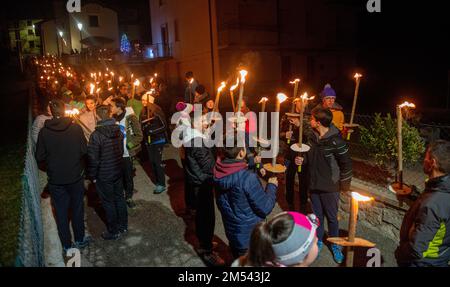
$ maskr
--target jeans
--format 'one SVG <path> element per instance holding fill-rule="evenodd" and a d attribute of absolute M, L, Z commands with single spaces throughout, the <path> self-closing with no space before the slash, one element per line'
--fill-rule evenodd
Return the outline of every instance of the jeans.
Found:
<path fill-rule="evenodd" d="M 154 145 L 146 145 L 147 149 L 150 163 L 151 167 L 156 179 L 156 185 L 163 186 L 165 186 L 165 173 L 164 168 L 162 165 L 162 154 L 164 146 L 164 144 L 156 144 Z"/>
<path fill-rule="evenodd" d="M 298 167 L 294 161 L 286 160 L 287 169 L 286 172 L 286 200 L 290 205 L 294 205 L 294 196 L 295 178 L 298 173 L 299 179 L 299 184 L 300 204 L 302 205 L 307 204 L 308 196 L 307 171 L 308 173 L 307 166 L 302 166 L 302 170 L 299 174 Z"/>
<path fill-rule="evenodd" d="M 329 237 L 339 237 L 339 231 L 338 212 L 340 193 L 338 192 L 327 192 L 311 191 L 310 194 L 313 212 L 317 216 L 320 221 L 320 225 L 317 231 L 317 235 L 319 240 L 323 241 L 324 231 L 324 217 L 328 218 L 327 219 L 328 225 L 328 233 Z"/>
<path fill-rule="evenodd" d="M 57 185 L 49 184 L 49 188 L 56 215 L 56 220 L 58 232 L 63 248 L 68 249 L 72 247 L 72 239 L 69 224 L 69 216 L 71 219 L 72 229 L 74 233 L 74 238 L 76 242 L 82 242 L 85 236 L 84 215 L 84 182 L 81 178 L 78 182 L 67 185 Z M 69 209 L 71 211 L 69 215 Z"/>
<path fill-rule="evenodd" d="M 213 186 L 209 183 L 205 183 L 200 186 L 194 186 L 193 189 L 195 194 L 196 202 L 196 206 L 195 227 L 196 235 L 199 241 L 200 248 L 208 251 L 212 251 L 212 243 L 214 235 L 215 221 L 215 212 Z"/>
<path fill-rule="evenodd" d="M 123 180 L 124 179 L 120 178 L 112 182 L 97 180 L 96 185 L 96 189 L 99 196 L 101 200 L 106 216 L 107 224 L 107 228 L 109 232 L 116 235 L 119 231 L 128 229 L 128 218 L 127 207 L 125 199 L 123 196 Z"/>
<path fill-rule="evenodd" d="M 133 195 L 134 185 L 133 177 L 134 177 L 133 165 L 133 161 L 131 157 L 124 157 L 123 160 L 123 164 L 122 168 L 123 174 L 123 187 L 125 191 L 125 198 L 126 200 L 131 199 Z"/>

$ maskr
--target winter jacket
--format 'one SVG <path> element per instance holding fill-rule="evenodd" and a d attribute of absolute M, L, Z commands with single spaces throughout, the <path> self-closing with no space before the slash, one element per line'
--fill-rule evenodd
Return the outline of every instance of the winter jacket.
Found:
<path fill-rule="evenodd" d="M 89 141 L 91 133 L 95 130 L 97 123 L 97 118 L 95 110 L 91 111 L 87 111 L 81 114 L 79 118 L 80 120 L 84 125 L 85 126 L 81 125 L 81 126 L 85 135 L 86 139 Z"/>
<path fill-rule="evenodd" d="M 332 123 L 341 131 L 344 129 L 345 117 L 344 118 L 343 108 L 342 106 L 335 102 L 333 106 L 330 110 L 332 112 L 333 116 L 333 118 Z M 321 103 L 317 106 L 322 107 Z"/>
<path fill-rule="evenodd" d="M 52 119 L 52 117 L 48 115 L 44 114 L 36 117 L 33 123 L 32 128 L 32 139 L 35 146 L 37 143 L 38 137 L 40 130 L 44 127 L 45 121 Z"/>
<path fill-rule="evenodd" d="M 49 183 L 56 185 L 63 185 L 72 184 L 83 178 L 84 172 L 83 161 L 87 151 L 87 145 L 85 137 L 81 128 L 78 124 L 73 123 L 71 118 L 63 118 L 47 120 L 44 126 L 40 132 L 38 138 L 35 157 L 37 162 L 46 166 Z"/>
<path fill-rule="evenodd" d="M 183 141 L 185 153 L 186 166 L 185 167 L 188 178 L 188 183 L 199 186 L 203 184 L 208 183 L 212 184 L 213 180 L 213 170 L 215 162 L 215 158 L 213 153 L 211 149 L 206 147 L 202 141 L 204 137 L 200 132 L 195 129 L 187 128 Z M 195 147 L 195 142 L 198 141 L 202 145 L 199 147 Z"/>
<path fill-rule="evenodd" d="M 447 267 L 450 260 L 450 175 L 440 177 L 429 180 L 426 185 L 425 191 L 414 203 L 405 216 L 402 225 L 400 233 L 400 244 L 396 252 L 396 255 L 399 265 L 416 266 Z"/>
<path fill-rule="evenodd" d="M 135 156 L 141 149 L 141 145 L 143 138 L 141 127 L 138 119 L 134 113 L 133 109 L 130 107 L 126 107 L 126 111 L 120 115 L 115 117 L 118 123 L 124 136 L 124 153 L 123 157 L 131 157 Z"/>
<path fill-rule="evenodd" d="M 127 106 L 132 108 L 135 113 L 136 116 L 139 120 L 143 107 L 143 106 L 142 102 L 133 98 L 129 100 L 128 99 Z"/>
<path fill-rule="evenodd" d="M 309 177 L 310 179 L 309 190 L 313 191 L 330 192 L 349 191 L 352 177 L 352 162 L 347 144 L 343 139 L 338 129 L 333 125 L 331 125 L 329 131 L 320 140 L 318 133 L 314 131 L 314 135 L 311 139 L 311 150 L 305 155 L 306 163 L 309 167 Z"/>
<path fill-rule="evenodd" d="M 163 144 L 167 143 L 168 136 L 167 135 L 167 124 L 165 115 L 161 108 L 155 104 L 149 103 L 148 106 L 143 109 L 140 120 L 144 138 L 145 144 L 148 145 Z"/>
<path fill-rule="evenodd" d="M 291 149 L 292 144 L 298 143 L 299 135 L 299 128 L 292 124 L 292 131 L 293 133 L 289 145 L 285 136 L 280 140 L 283 144 L 283 153 L 286 159 L 293 161 L 298 154 Z M 314 136 L 314 133 L 311 127 L 310 122 L 310 114 L 305 112 L 303 119 L 303 144 L 311 146 L 311 140 Z M 282 120 L 281 125 L 281 130 L 284 134 L 289 131 L 290 124 L 289 119 L 286 115 Z"/>
<path fill-rule="evenodd" d="M 91 135 L 88 146 L 88 167 L 87 174 L 90 179 L 100 179 L 101 181 L 112 182 L 118 180 L 122 175 L 123 147 L 123 135 L 118 124 L 117 126 L 114 119 L 107 119 L 109 120 L 100 121 L 94 131 Z"/>
<path fill-rule="evenodd" d="M 255 172 L 248 171 L 246 161 L 228 160 L 221 161 L 219 158 L 214 169 L 214 179 L 216 190 L 216 200 L 218 208 L 221 212 L 226 234 L 230 244 L 233 248 L 240 249 L 248 249 L 251 233 L 255 226 L 269 215 L 272 211 L 276 202 L 276 193 L 277 187 L 273 184 L 268 184 L 265 191 Z"/>

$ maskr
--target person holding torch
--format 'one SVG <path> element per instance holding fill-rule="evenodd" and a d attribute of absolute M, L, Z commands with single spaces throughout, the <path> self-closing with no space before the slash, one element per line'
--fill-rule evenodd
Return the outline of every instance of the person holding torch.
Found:
<path fill-rule="evenodd" d="M 340 193 L 341 191 L 346 192 L 350 190 L 352 175 L 352 162 L 347 144 L 336 127 L 332 124 L 333 116 L 332 112 L 328 109 L 321 107 L 317 107 L 312 110 L 310 123 L 314 132 L 310 142 L 311 146 L 310 150 L 305 156 L 308 163 L 309 175 L 309 189 L 313 213 L 318 217 L 319 222 L 323 223 L 326 216 L 328 224 L 328 237 L 339 237 L 339 227 L 338 216 Z M 343 262 L 344 256 L 342 252 L 342 248 L 334 243 L 331 247 L 334 259 L 339 264 Z M 324 226 L 322 223 L 317 230 L 319 251 L 323 246 Z M 296 165 L 303 165 L 305 158 L 298 156 L 295 160 Z"/>
<path fill-rule="evenodd" d="M 306 213 L 308 198 L 307 187 L 308 189 L 307 178 L 308 171 L 305 162 L 302 166 L 301 172 L 295 164 L 295 158 L 298 154 L 291 149 L 290 146 L 284 147 L 284 151 L 285 164 L 287 168 L 286 173 L 286 199 L 290 211 L 295 211 L 294 196 L 295 177 L 298 175 L 300 184 L 299 183 L 300 203 L 300 210 L 302 213 Z M 297 143 L 299 138 L 299 131 L 300 121 L 298 117 L 293 117 L 289 114 L 284 117 L 281 124 L 281 129 L 280 138 L 288 140 L 290 139 L 290 143 L 293 144 Z M 310 113 L 305 110 L 303 124 L 303 143 L 309 145 L 310 138 L 313 136 L 313 132 L 309 123 Z M 295 107 L 294 112 L 299 115 L 301 113 L 303 101 L 297 99 L 295 102 Z M 291 124 L 295 128 L 290 129 Z"/>

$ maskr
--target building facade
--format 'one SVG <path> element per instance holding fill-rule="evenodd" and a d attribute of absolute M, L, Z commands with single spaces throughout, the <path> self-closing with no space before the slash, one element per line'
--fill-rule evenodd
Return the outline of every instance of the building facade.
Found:
<path fill-rule="evenodd" d="M 165 72 L 172 82 L 182 83 L 185 71 L 193 71 L 197 79 L 213 93 L 221 81 L 227 80 L 231 83 L 235 81 L 238 67 L 244 67 L 250 72 L 245 89 L 248 97 L 257 101 L 262 95 L 273 97 L 277 91 L 284 90 L 290 92 L 289 80 L 301 77 L 303 84 L 302 89 L 317 94 L 325 84 L 329 82 L 350 101 L 352 97 L 352 76 L 356 66 L 355 35 L 356 18 L 353 7 L 335 3 L 336 1 L 319 0 L 315 1 L 299 0 L 150 0 L 153 43 L 164 43 L 173 46 L 173 59 L 164 63 Z"/>

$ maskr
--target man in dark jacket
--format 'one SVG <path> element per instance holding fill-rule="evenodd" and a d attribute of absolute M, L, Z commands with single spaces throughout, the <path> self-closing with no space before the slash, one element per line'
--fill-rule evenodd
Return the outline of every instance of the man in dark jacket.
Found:
<path fill-rule="evenodd" d="M 396 252 L 396 256 L 399 266 L 407 267 L 448 267 L 450 260 L 450 142 L 440 140 L 429 145 L 423 165 L 424 171 L 430 178 L 426 184 L 425 192 L 416 200 L 407 213 L 404 218 L 400 233 L 400 244 Z"/>
<path fill-rule="evenodd" d="M 46 121 L 44 126 L 39 133 L 37 144 L 35 157 L 38 164 L 45 164 L 48 177 L 49 189 L 56 214 L 56 221 L 59 235 L 63 248 L 65 252 L 74 246 L 77 248 L 83 248 L 88 245 L 89 239 L 85 238 L 84 215 L 84 205 L 83 201 L 84 193 L 84 171 L 82 163 L 87 151 L 87 145 L 82 128 L 73 122 L 71 118 L 65 117 L 65 107 L 64 102 L 57 100 L 49 103 L 50 108 L 53 118 Z M 72 227 L 74 234 L 75 243 L 73 246 L 69 225 L 69 217 L 72 219 Z"/>
<path fill-rule="evenodd" d="M 276 192 L 278 184 L 276 177 L 270 178 L 266 188 L 264 189 L 256 174 L 248 169 L 248 164 L 245 160 L 246 156 L 246 147 L 240 147 L 237 143 L 237 138 L 235 135 L 235 146 L 224 148 L 224 154 L 225 158 L 222 160 L 218 159 L 214 171 L 214 178 L 216 189 L 216 197 L 217 205 L 221 213 L 224 224 L 225 230 L 233 256 L 237 258 L 245 254 L 248 249 L 252 230 L 257 224 L 266 218 L 272 211 L 276 202 Z"/>
<path fill-rule="evenodd" d="M 154 97 L 149 94 L 145 94 L 142 98 L 142 103 L 144 107 L 141 113 L 140 121 L 143 132 L 145 145 L 147 150 L 152 169 L 156 179 L 156 187 L 153 194 L 160 194 L 166 190 L 165 172 L 162 160 L 162 155 L 164 146 L 167 142 L 167 126 L 165 114 L 159 106 L 154 103 Z"/>
<path fill-rule="evenodd" d="M 213 170 L 215 162 L 215 158 L 211 149 L 206 147 L 205 143 L 203 142 L 204 136 L 201 132 L 201 124 L 196 128 L 191 128 L 187 127 L 184 134 L 183 143 L 185 149 L 187 182 L 192 186 L 195 200 L 195 207 L 196 211 L 195 216 L 196 235 L 199 241 L 200 248 L 196 250 L 202 258 L 208 265 L 215 266 L 222 266 L 226 263 L 213 251 L 213 242 L 215 223 L 215 214 L 213 184 Z"/>
<path fill-rule="evenodd" d="M 295 162 L 295 157 L 299 155 L 299 154 L 291 149 L 291 145 L 298 143 L 300 122 L 299 118 L 291 117 L 286 115 L 281 124 L 281 130 L 280 137 L 282 140 L 286 140 L 285 151 L 284 153 L 286 169 L 286 200 L 291 211 L 295 211 L 294 195 L 295 179 L 296 175 L 298 175 L 299 181 L 300 207 L 300 212 L 307 214 L 308 192 L 308 167 L 306 163 L 303 163 L 301 172 Z M 310 114 L 305 112 L 303 122 L 303 144 L 311 146 L 310 140 L 313 136 L 313 131 L 309 122 Z M 298 99 L 295 103 L 295 113 L 300 115 L 302 107 L 302 101 Z"/>
<path fill-rule="evenodd" d="M 127 208 L 123 192 L 122 165 L 123 157 L 123 136 L 119 126 L 111 116 L 111 111 L 110 106 L 100 106 L 96 108 L 96 113 L 100 119 L 95 130 L 91 135 L 88 147 L 88 177 L 95 183 L 97 192 L 101 200 L 106 215 L 107 223 L 107 230 L 102 234 L 102 238 L 106 240 L 115 240 L 119 238 L 121 234 L 126 234 L 128 227 L 128 221 Z"/>
<path fill-rule="evenodd" d="M 311 126 L 314 130 L 314 135 L 311 139 L 311 149 L 306 155 L 306 159 L 309 170 L 309 189 L 313 211 L 321 223 L 323 223 L 326 216 L 328 223 L 328 235 L 331 237 L 339 237 L 338 209 L 339 205 L 340 191 L 349 191 L 352 177 L 352 161 L 349 152 L 348 146 L 342 137 L 339 131 L 332 123 L 333 115 L 330 110 L 322 107 L 315 107 L 311 113 Z M 342 263 L 344 258 L 341 247 L 337 245 L 332 245 L 332 251 L 334 258 L 337 263 Z M 323 247 L 324 225 L 321 224 L 317 231 L 319 249 Z M 304 161 L 303 157 L 297 157 L 295 161 L 297 165 L 302 165 Z"/>

